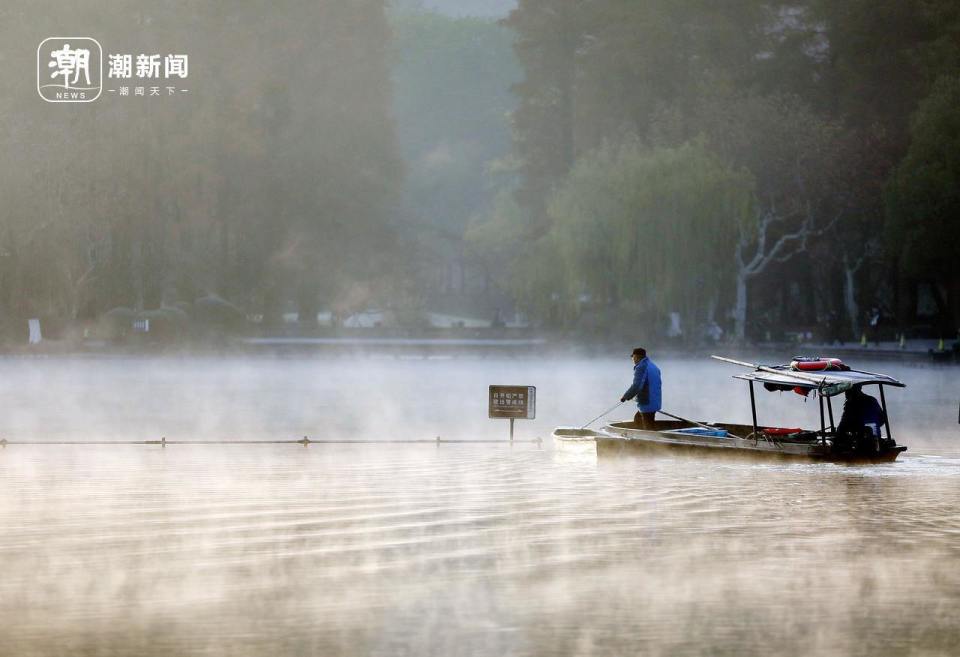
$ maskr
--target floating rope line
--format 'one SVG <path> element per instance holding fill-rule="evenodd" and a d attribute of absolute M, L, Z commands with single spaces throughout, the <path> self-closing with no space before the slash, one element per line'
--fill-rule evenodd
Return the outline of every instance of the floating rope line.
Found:
<path fill-rule="evenodd" d="M 306 447 L 312 444 L 479 444 L 500 444 L 529 443 L 541 446 L 543 442 L 541 438 L 522 440 L 488 439 L 444 440 L 438 436 L 434 439 L 390 439 L 384 440 L 362 439 L 310 439 L 306 436 L 298 440 L 168 440 L 164 437 L 158 440 L 85 441 L 81 440 L 63 441 L 27 441 L 0 439 L 0 448 L 5 448 L 9 445 L 78 446 L 127 445 L 158 445 L 164 448 L 168 445 L 259 445 L 298 444 Z"/>

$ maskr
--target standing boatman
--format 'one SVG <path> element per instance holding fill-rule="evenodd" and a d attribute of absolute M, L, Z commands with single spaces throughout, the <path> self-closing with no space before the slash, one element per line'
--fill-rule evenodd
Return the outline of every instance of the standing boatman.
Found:
<path fill-rule="evenodd" d="M 646 350 L 640 347 L 633 349 L 631 356 L 634 366 L 633 383 L 620 399 L 621 403 L 636 397 L 638 410 L 634 418 L 634 423 L 640 425 L 641 429 L 651 430 L 655 428 L 654 420 L 656 412 L 660 410 L 662 394 L 661 375 L 659 368 L 647 357 Z"/>

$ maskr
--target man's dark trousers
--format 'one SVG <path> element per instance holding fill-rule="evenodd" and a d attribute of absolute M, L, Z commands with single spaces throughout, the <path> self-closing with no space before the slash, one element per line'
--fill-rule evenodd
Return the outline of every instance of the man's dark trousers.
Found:
<path fill-rule="evenodd" d="M 647 430 L 655 430 L 655 412 L 641 412 L 639 411 L 635 413 L 634 419 L 634 423 L 640 425 L 641 428 Z"/>

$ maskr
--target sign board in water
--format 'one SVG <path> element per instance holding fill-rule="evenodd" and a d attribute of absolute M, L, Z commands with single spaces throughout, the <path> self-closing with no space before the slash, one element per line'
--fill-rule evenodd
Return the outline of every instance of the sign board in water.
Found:
<path fill-rule="evenodd" d="M 534 419 L 536 414 L 536 388 L 532 386 L 518 386 L 490 385 L 489 389 L 488 404 L 488 417 L 492 419 L 498 418 L 509 419 Z"/>

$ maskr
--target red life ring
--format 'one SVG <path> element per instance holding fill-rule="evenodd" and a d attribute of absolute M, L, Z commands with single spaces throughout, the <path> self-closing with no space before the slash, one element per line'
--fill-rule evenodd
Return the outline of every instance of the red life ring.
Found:
<path fill-rule="evenodd" d="M 792 361 L 790 365 L 791 369 L 797 371 L 808 371 L 846 370 L 850 369 L 838 358 L 831 358 L 801 359 L 799 358 Z"/>

